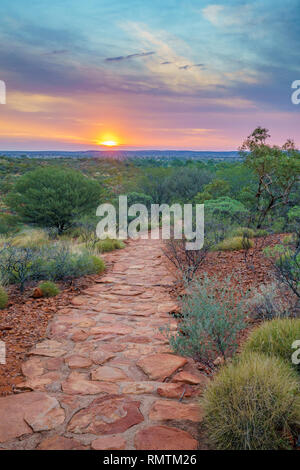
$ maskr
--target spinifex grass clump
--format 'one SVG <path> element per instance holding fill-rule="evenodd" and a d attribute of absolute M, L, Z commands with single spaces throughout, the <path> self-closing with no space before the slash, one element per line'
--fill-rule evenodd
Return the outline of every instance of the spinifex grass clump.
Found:
<path fill-rule="evenodd" d="M 113 251 L 115 250 L 124 248 L 125 246 L 123 242 L 119 240 L 107 238 L 103 240 L 99 240 L 95 245 L 95 251 L 99 253 L 103 253 Z"/>
<path fill-rule="evenodd" d="M 240 362 L 224 366 L 206 390 L 202 404 L 205 414 L 205 419 L 209 436 L 212 442 L 218 449 L 231 450 L 272 450 L 285 449 L 291 447 L 291 435 L 296 432 L 300 421 L 300 406 L 299 383 L 297 375 L 290 366 L 280 359 L 252 353 L 241 358 Z"/>
<path fill-rule="evenodd" d="M 8 302 L 8 295 L 4 288 L 1 285 L 0 287 L 0 309 L 3 309 L 7 306 Z"/>
<path fill-rule="evenodd" d="M 16 247 L 25 248 L 31 248 L 36 249 L 50 244 L 49 237 L 46 231 L 41 229 L 25 229 L 20 232 L 11 239 L 11 244 Z"/>
<path fill-rule="evenodd" d="M 91 256 L 92 268 L 96 274 L 100 274 L 104 272 L 106 266 L 103 260 L 96 256 Z"/>
<path fill-rule="evenodd" d="M 300 340 L 300 319 L 275 319 L 271 321 L 263 323 L 250 334 L 243 348 L 243 355 L 247 356 L 249 354 L 253 352 L 264 353 L 272 358 L 277 357 L 281 358 L 291 365 L 292 365 L 292 360 L 291 356 L 294 351 L 292 345 L 296 340 Z"/>
<path fill-rule="evenodd" d="M 186 287 L 186 294 L 182 302 L 182 316 L 179 324 L 178 331 L 174 334 L 169 333 L 170 343 L 174 351 L 185 356 L 189 356 L 197 359 L 209 365 L 213 365 L 213 361 L 220 355 L 225 359 L 231 356 L 236 351 L 238 344 L 238 336 L 241 330 L 245 328 L 246 324 L 245 320 L 246 312 L 244 299 L 237 300 L 235 293 L 239 288 L 233 286 L 230 277 L 221 282 L 216 278 L 209 278 L 206 274 L 204 279 L 197 278 Z"/>
<path fill-rule="evenodd" d="M 59 294 L 60 293 L 60 289 L 58 287 L 54 282 L 50 281 L 47 281 L 40 283 L 38 287 L 41 290 L 44 297 L 53 297 Z"/>
<path fill-rule="evenodd" d="M 253 238 L 255 235 L 255 231 L 252 229 L 248 227 L 237 227 L 237 228 L 233 230 L 232 236 L 235 237 L 244 237 Z"/>
<path fill-rule="evenodd" d="M 253 247 L 254 245 L 253 241 L 247 237 L 240 236 L 236 236 L 231 238 L 226 239 L 215 246 L 214 250 L 225 251 L 246 250 Z"/>

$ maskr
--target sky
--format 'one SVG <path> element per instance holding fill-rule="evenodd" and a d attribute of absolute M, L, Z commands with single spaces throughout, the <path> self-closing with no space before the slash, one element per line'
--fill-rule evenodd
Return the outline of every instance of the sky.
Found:
<path fill-rule="evenodd" d="M 0 150 L 72 150 L 105 149 L 103 142 L 116 142 L 121 149 L 235 150 L 257 125 L 269 128 L 273 144 L 281 144 L 288 138 L 292 138 L 300 146 L 299 126 L 300 122 L 300 107 L 291 103 L 291 83 L 300 78 L 299 46 L 300 32 L 300 15 L 299 0 L 253 0 L 249 1 L 229 0 L 83 0 L 0 0 L 0 78 L 6 85 L 6 104 L 0 104 Z"/>

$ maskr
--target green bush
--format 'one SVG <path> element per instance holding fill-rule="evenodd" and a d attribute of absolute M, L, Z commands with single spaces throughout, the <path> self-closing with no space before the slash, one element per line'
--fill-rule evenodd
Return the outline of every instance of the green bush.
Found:
<path fill-rule="evenodd" d="M 7 279 L 8 283 L 19 285 L 22 292 L 26 283 L 33 280 L 36 281 L 44 279 L 51 281 L 56 281 L 68 279 L 77 278 L 81 276 L 103 272 L 104 268 L 104 264 L 102 260 L 90 254 L 86 251 L 77 253 L 72 252 L 71 247 L 61 243 L 57 243 L 50 246 L 43 247 L 39 249 L 15 247 L 8 244 L 3 246 L 0 250 L 0 275 Z"/>
<path fill-rule="evenodd" d="M 4 288 L 0 286 L 0 309 L 4 309 L 7 306 L 8 302 L 8 295 Z"/>
<path fill-rule="evenodd" d="M 225 222 L 230 225 L 239 223 L 240 224 L 244 222 L 249 214 L 245 206 L 239 201 L 232 199 L 227 196 L 209 200 L 205 202 L 205 216 L 211 216 L 216 221 L 221 221 Z"/>
<path fill-rule="evenodd" d="M 222 283 L 216 278 L 205 276 L 204 280 L 198 279 L 194 279 L 186 288 L 187 293 L 182 302 L 181 320 L 178 329 L 175 334 L 169 332 L 169 338 L 171 346 L 175 352 L 185 356 L 190 356 L 212 366 L 214 361 L 219 356 L 226 358 L 230 356 L 236 351 L 238 344 L 238 335 L 245 326 L 246 307 L 243 298 L 240 302 L 236 300 L 230 278 L 225 279 Z"/>
<path fill-rule="evenodd" d="M 55 281 L 59 280 L 77 278 L 85 275 L 98 273 L 104 271 L 103 261 L 92 255 L 87 250 L 77 253 L 73 253 L 67 245 L 65 246 L 61 246 L 55 247 L 43 253 L 43 258 L 45 259 L 44 272 L 44 278 L 46 278 Z"/>
<path fill-rule="evenodd" d="M 60 292 L 60 290 L 56 284 L 50 281 L 47 281 L 40 283 L 38 287 L 40 288 L 42 292 L 44 297 L 53 297 L 59 294 Z"/>
<path fill-rule="evenodd" d="M 254 237 L 264 237 L 268 235 L 268 231 L 264 229 L 256 229 L 254 233 Z"/>
<path fill-rule="evenodd" d="M 232 234 L 233 237 L 244 237 L 252 238 L 255 236 L 255 232 L 253 229 L 246 227 L 239 227 L 235 229 L 234 230 Z"/>
<path fill-rule="evenodd" d="M 109 252 L 114 250 L 121 249 L 125 247 L 124 243 L 122 241 L 108 238 L 104 239 L 106 240 L 100 240 L 95 244 L 95 248 L 96 252 L 101 253 Z"/>
<path fill-rule="evenodd" d="M 295 243 L 296 241 L 296 239 L 294 235 L 292 234 L 290 235 L 285 236 L 283 240 L 282 239 L 282 244 L 285 245 L 290 245 Z"/>
<path fill-rule="evenodd" d="M 95 209 L 100 202 L 102 189 L 98 182 L 85 176 L 81 172 L 69 169 L 64 169 L 60 167 L 43 167 L 38 169 L 24 174 L 17 181 L 13 189 L 7 196 L 7 204 L 26 222 L 36 224 L 43 227 L 56 227 L 60 235 L 62 233 L 73 225 L 75 220 L 77 220 L 91 209 Z"/>
<path fill-rule="evenodd" d="M 217 244 L 214 248 L 214 250 L 223 251 L 231 251 L 248 249 L 253 247 L 254 245 L 253 241 L 251 239 L 242 237 L 243 236 L 238 236 L 230 238 L 229 238 Z"/>
<path fill-rule="evenodd" d="M 96 274 L 100 274 L 104 272 L 105 268 L 105 264 L 103 260 L 96 256 L 91 256 L 92 264 L 93 262 L 94 271 Z"/>
<path fill-rule="evenodd" d="M 43 258 L 38 257 L 37 250 L 30 248 L 23 248 L 15 247 L 9 244 L 5 244 L 0 250 L 0 276 L 6 280 L 10 284 L 19 284 L 21 293 L 24 289 L 25 283 L 30 280 L 36 280 L 40 279 L 43 271 Z"/>
<path fill-rule="evenodd" d="M 243 347 L 243 355 L 249 355 L 251 352 L 262 353 L 272 357 L 278 357 L 283 359 L 292 366 L 291 358 L 293 351 L 292 346 L 293 342 L 300 339 L 300 319 L 290 319 L 287 318 L 283 319 L 276 319 L 263 323 L 251 333 Z"/>
<path fill-rule="evenodd" d="M 0 234 L 3 235 L 7 235 L 12 234 L 17 232 L 19 228 L 19 222 L 17 217 L 10 214 L 1 214 L 0 219 Z"/>
<path fill-rule="evenodd" d="M 208 433 L 212 442 L 219 450 L 276 450 L 290 448 L 290 433 L 296 431 L 300 421 L 300 408 L 299 383 L 297 375 L 290 366 L 280 359 L 252 353 L 241 358 L 238 363 L 225 366 L 208 386 L 205 392 L 202 403 L 204 410 Z"/>

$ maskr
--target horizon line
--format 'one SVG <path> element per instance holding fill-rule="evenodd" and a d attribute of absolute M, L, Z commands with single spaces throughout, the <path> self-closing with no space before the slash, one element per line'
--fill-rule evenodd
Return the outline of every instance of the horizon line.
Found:
<path fill-rule="evenodd" d="M 55 152 L 74 153 L 81 152 L 79 153 L 96 152 L 135 152 L 139 151 L 144 152 L 156 152 L 154 151 L 161 152 L 208 152 L 213 153 L 218 152 L 229 153 L 234 152 L 238 153 L 240 151 L 236 150 L 201 150 L 179 149 L 160 149 L 156 148 L 154 149 L 140 148 L 135 149 L 106 149 L 100 150 L 96 149 L 80 150 L 62 150 L 64 149 L 57 150 L 53 150 L 49 149 L 45 150 L 41 149 L 37 150 L 29 150 L 25 149 L 19 150 L 20 149 L 0 150 L 1 153 L 10 152 L 8 153 L 15 152 L 19 153 L 24 152 L 32 152 L 30 153 L 39 152 Z"/>

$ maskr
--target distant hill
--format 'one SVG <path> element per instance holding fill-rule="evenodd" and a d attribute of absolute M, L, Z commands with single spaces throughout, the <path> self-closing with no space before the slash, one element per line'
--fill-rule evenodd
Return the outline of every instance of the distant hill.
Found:
<path fill-rule="evenodd" d="M 177 159 L 208 160 L 212 159 L 223 160 L 235 160 L 240 158 L 238 152 L 234 151 L 223 151 L 219 152 L 215 151 L 188 151 L 166 150 L 139 150 L 133 151 L 115 150 L 99 151 L 92 150 L 88 151 L 0 151 L 0 156 L 23 158 L 82 158 L 103 158 L 101 159 L 111 158 L 119 160 L 141 158 L 148 158 L 160 160 L 173 159 Z"/>

